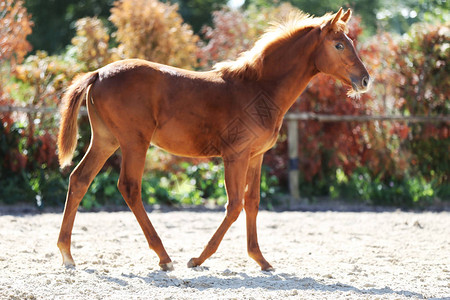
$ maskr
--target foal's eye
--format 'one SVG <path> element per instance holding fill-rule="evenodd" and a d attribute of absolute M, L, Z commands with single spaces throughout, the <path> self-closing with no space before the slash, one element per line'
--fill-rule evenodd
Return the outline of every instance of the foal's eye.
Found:
<path fill-rule="evenodd" d="M 344 45 L 341 43 L 337 43 L 335 46 L 336 49 L 339 50 L 344 50 Z"/>

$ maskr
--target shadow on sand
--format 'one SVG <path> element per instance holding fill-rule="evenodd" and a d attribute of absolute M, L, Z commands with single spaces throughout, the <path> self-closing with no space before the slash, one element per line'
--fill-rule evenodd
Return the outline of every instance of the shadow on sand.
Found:
<path fill-rule="evenodd" d="M 122 286 L 127 285 L 126 281 L 129 279 L 139 279 L 152 286 L 160 288 L 176 287 L 185 288 L 192 288 L 201 291 L 209 289 L 235 289 L 246 288 L 250 289 L 259 288 L 269 290 L 313 290 L 323 292 L 332 292 L 336 291 L 343 292 L 351 292 L 363 295 L 376 295 L 383 296 L 393 295 L 409 297 L 414 297 L 424 299 L 423 295 L 415 292 L 403 290 L 394 290 L 389 287 L 361 289 L 350 285 L 338 282 L 331 284 L 322 283 L 313 278 L 309 277 L 300 278 L 292 274 L 282 273 L 276 274 L 269 272 L 263 272 L 258 276 L 250 276 L 243 272 L 238 273 L 226 270 L 218 276 L 212 275 L 198 276 L 194 276 L 190 278 L 178 278 L 174 276 L 169 272 L 159 271 L 154 271 L 150 273 L 145 277 L 132 274 L 122 274 L 123 279 L 99 275 L 103 279 Z M 196 271 L 201 273 L 202 269 Z"/>

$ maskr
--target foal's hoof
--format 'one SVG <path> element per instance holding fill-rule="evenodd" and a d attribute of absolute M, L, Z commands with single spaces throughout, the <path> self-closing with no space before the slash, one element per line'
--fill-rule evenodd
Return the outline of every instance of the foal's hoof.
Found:
<path fill-rule="evenodd" d="M 262 263 L 261 266 L 261 270 L 265 272 L 272 272 L 276 270 L 267 262 L 264 263 Z"/>
<path fill-rule="evenodd" d="M 63 255 L 63 261 L 62 265 L 66 268 L 75 268 L 75 263 L 72 257 L 70 256 L 72 255 Z"/>
<path fill-rule="evenodd" d="M 166 271 L 172 271 L 174 270 L 173 263 L 174 262 L 168 262 L 170 263 L 160 264 L 159 265 L 161 269 L 161 270 Z"/>
<path fill-rule="evenodd" d="M 271 266 L 270 267 L 264 268 L 262 268 L 262 271 L 267 272 L 272 272 L 276 270 Z"/>
<path fill-rule="evenodd" d="M 71 262 L 63 262 L 63 266 L 67 269 L 75 269 L 75 265 L 76 266 L 74 262 L 73 261 Z"/>
<path fill-rule="evenodd" d="M 195 263 L 195 258 L 191 258 L 187 264 L 187 267 L 190 268 L 196 267 L 200 264 Z"/>

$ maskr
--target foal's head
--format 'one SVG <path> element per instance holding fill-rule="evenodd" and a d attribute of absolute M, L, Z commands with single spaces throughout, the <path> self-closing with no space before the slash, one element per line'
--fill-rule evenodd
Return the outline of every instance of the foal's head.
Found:
<path fill-rule="evenodd" d="M 353 88 L 353 94 L 363 93 L 368 90 L 370 83 L 370 78 L 369 74 L 355 50 L 352 40 L 346 34 L 346 24 L 349 20 L 351 16 L 351 12 L 350 8 L 344 15 L 341 8 L 338 13 L 327 22 L 320 27 L 320 43 L 315 56 L 315 65 L 318 70 L 322 72 L 333 76 L 337 78 Z"/>

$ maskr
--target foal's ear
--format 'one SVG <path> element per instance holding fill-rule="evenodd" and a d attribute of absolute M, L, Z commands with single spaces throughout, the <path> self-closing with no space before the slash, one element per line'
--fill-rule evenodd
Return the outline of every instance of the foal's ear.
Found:
<path fill-rule="evenodd" d="M 341 21 L 345 23 L 347 23 L 350 19 L 352 15 L 352 13 L 351 9 L 348 9 L 345 14 L 341 17 Z"/>
<path fill-rule="evenodd" d="M 331 22 L 331 28 L 333 28 L 336 23 L 341 19 L 342 11 L 343 13 L 343 8 L 341 7 L 338 12 L 337 12 L 335 16 Z"/>
<path fill-rule="evenodd" d="M 326 34 L 327 33 L 334 28 L 335 28 L 336 23 L 341 19 L 343 8 L 341 7 L 340 9 L 332 19 L 325 23 L 321 25 L 320 29 L 322 30 L 322 34 Z M 347 12 L 346 15 L 348 12 L 347 10 Z"/>

